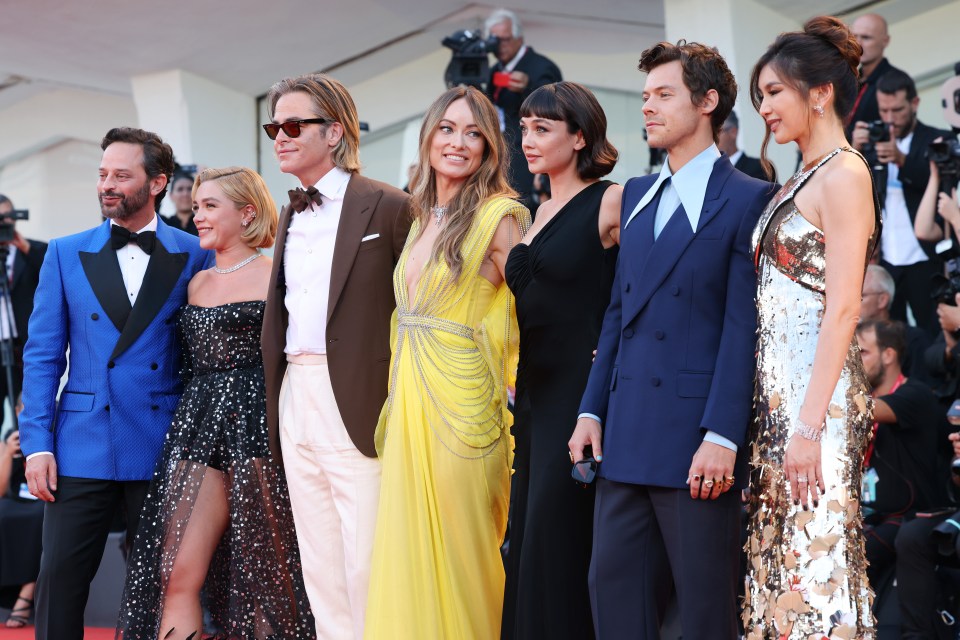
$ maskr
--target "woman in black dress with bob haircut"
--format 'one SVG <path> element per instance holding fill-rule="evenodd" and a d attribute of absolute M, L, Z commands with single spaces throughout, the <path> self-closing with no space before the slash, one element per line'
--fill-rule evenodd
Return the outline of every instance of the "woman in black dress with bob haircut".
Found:
<path fill-rule="evenodd" d="M 520 354 L 515 411 L 516 458 L 511 501 L 511 525 L 502 638 L 538 637 L 587 639 L 594 636 L 587 582 L 592 542 L 594 487 L 580 487 L 571 479 L 567 443 L 577 418 L 578 405 L 586 383 L 611 290 L 618 249 L 621 187 L 599 179 L 612 171 L 619 154 L 606 137 L 606 116 L 592 92 L 573 82 L 559 82 L 536 89 L 520 107 L 522 146 L 531 173 L 549 175 L 552 198 L 539 206 L 534 224 L 509 256 L 505 269 L 507 283 L 515 295 L 520 334 Z"/>

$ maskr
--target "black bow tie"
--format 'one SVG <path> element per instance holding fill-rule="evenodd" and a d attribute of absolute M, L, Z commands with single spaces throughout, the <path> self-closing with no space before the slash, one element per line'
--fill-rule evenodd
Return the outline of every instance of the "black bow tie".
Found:
<path fill-rule="evenodd" d="M 301 188 L 288 191 L 290 202 L 290 206 L 298 213 L 302 212 L 310 206 L 311 201 L 316 203 L 319 206 L 322 202 L 321 193 L 314 187 L 312 186 L 305 190 Z"/>
<path fill-rule="evenodd" d="M 111 246 L 115 251 L 126 246 L 130 243 L 136 243 L 147 255 L 152 254 L 156 243 L 156 233 L 153 231 L 131 232 L 122 226 L 115 224 L 111 226 Z"/>

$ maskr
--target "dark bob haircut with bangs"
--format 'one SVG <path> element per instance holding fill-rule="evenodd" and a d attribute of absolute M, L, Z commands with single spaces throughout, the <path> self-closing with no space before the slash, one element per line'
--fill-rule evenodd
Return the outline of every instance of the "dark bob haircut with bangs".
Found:
<path fill-rule="evenodd" d="M 586 146 L 578 151 L 577 170 L 578 176 L 584 180 L 598 179 L 610 173 L 616 165 L 618 158 L 618 151 L 609 141 L 606 136 L 607 122 L 605 114 L 593 93 L 585 87 L 574 82 L 563 81 L 543 86 L 532 92 L 523 102 L 520 109 L 520 117 L 537 117 L 545 119 L 566 122 L 568 130 L 571 134 L 582 133 Z"/>

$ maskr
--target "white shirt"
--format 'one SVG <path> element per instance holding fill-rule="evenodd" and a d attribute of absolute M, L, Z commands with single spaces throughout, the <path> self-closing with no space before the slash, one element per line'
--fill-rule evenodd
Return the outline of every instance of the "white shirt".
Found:
<path fill-rule="evenodd" d="M 0 337 L 4 340 L 18 337 L 17 329 L 11 299 L 3 295 L 3 308 L 0 308 Z M 11 244 L 8 247 L 8 256 L 6 262 L 6 272 L 8 287 L 12 287 L 12 283 L 14 271 L 15 256 L 18 248 Z"/>
<path fill-rule="evenodd" d="M 333 253 L 345 194 L 351 174 L 335 166 L 314 185 L 322 196 L 322 205 L 311 203 L 309 208 L 300 213 L 293 212 L 284 247 L 283 262 L 286 284 L 285 305 L 289 315 L 285 352 L 291 355 L 326 354 L 326 327 Z"/>
<path fill-rule="evenodd" d="M 116 251 L 117 257 L 122 275 L 125 288 L 131 307 L 135 304 L 150 260 L 150 255 L 143 251 L 138 244 L 132 242 Z M 156 232 L 158 224 L 158 216 L 154 215 L 150 222 L 136 232 L 152 231 Z M 111 220 L 111 225 L 117 225 L 116 221 Z"/>
<path fill-rule="evenodd" d="M 883 259 L 892 265 L 899 266 L 906 266 L 930 260 L 917 239 L 904 196 L 902 184 L 899 179 L 899 167 L 894 163 L 888 163 L 887 189 L 883 217 L 884 228 L 881 237 L 881 248 Z M 913 136 L 912 131 L 907 137 L 897 140 L 897 146 L 901 153 L 908 155 Z"/>
<path fill-rule="evenodd" d="M 735 166 L 739 160 L 743 155 L 744 151 L 739 149 L 732 155 L 728 157 L 732 165 Z"/>
<path fill-rule="evenodd" d="M 657 209 L 653 235 L 657 237 L 681 202 L 692 229 L 696 233 L 707 186 L 715 163 L 721 154 L 716 144 L 712 144 L 688 162 L 675 174 L 670 169 L 669 158 L 664 162 L 656 182 L 644 195 L 633 210 L 624 226 L 629 225 L 636 215 L 654 199 L 661 184 L 669 178 L 670 182 L 665 186 Z"/>

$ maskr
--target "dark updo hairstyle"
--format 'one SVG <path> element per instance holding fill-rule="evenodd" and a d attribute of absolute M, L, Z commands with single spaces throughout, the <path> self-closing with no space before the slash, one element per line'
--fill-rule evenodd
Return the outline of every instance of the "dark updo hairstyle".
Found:
<path fill-rule="evenodd" d="M 584 148 L 578 151 L 577 170 L 578 176 L 583 180 L 599 179 L 612 171 L 618 160 L 618 151 L 606 137 L 607 120 L 604 112 L 593 93 L 585 87 L 574 82 L 562 81 L 543 86 L 532 92 L 523 102 L 520 109 L 520 117 L 538 117 L 544 119 L 567 122 L 568 133 L 575 134 L 582 131 L 585 144 Z"/>
<path fill-rule="evenodd" d="M 752 104 L 758 112 L 762 101 L 762 92 L 759 86 L 759 76 L 762 70 L 769 65 L 779 76 L 784 83 L 805 95 L 811 88 L 828 84 L 833 86 L 834 99 L 833 108 L 836 116 L 844 122 L 852 112 L 858 93 L 858 68 L 863 49 L 847 26 L 837 18 L 830 16 L 819 16 L 811 19 L 805 24 L 802 31 L 781 33 L 754 66 L 750 82 L 750 92 Z M 767 127 L 761 151 L 761 162 L 768 175 L 775 180 L 775 171 L 766 154 L 771 132 Z"/>
<path fill-rule="evenodd" d="M 726 62 L 716 48 L 697 43 L 681 40 L 675 45 L 668 42 L 661 42 L 642 52 L 638 67 L 640 71 L 647 73 L 659 66 L 676 61 L 680 62 L 682 70 L 682 79 L 686 87 L 691 93 L 691 102 L 698 107 L 702 105 L 709 90 L 715 90 L 718 95 L 718 103 L 710 115 L 714 142 L 719 141 L 719 134 L 724 123 L 731 112 L 735 103 L 738 89 L 736 81 Z"/>

